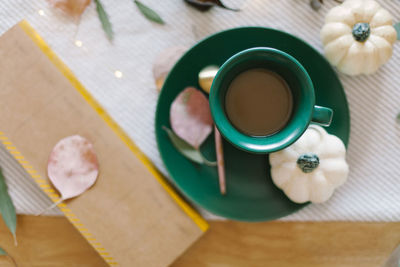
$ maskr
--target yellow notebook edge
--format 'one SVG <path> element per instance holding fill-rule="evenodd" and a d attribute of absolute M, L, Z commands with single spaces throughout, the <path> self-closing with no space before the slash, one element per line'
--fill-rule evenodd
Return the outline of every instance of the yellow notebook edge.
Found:
<path fill-rule="evenodd" d="M 49 59 L 70 82 L 88 103 L 128 147 L 139 159 L 147 168 L 150 172 L 178 205 L 196 224 L 203 232 L 207 231 L 209 225 L 206 220 L 202 218 L 200 214 L 191 207 L 175 190 L 165 179 L 162 174 L 158 171 L 152 163 L 134 143 L 123 130 L 91 95 L 78 80 L 73 73 L 52 50 L 44 40 L 26 20 L 23 20 L 18 24 L 24 31 L 41 50 Z"/>

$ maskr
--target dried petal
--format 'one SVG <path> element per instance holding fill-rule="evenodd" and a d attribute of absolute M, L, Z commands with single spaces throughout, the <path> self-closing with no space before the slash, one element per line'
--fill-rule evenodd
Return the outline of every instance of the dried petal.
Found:
<path fill-rule="evenodd" d="M 193 87 L 188 87 L 182 91 L 172 103 L 170 111 L 170 120 L 172 129 L 177 135 L 195 148 L 198 149 L 211 132 L 213 122 L 209 106 L 208 100 L 202 92 Z"/>
<path fill-rule="evenodd" d="M 64 138 L 57 143 L 51 152 L 48 163 L 48 174 L 49 178 L 53 184 L 61 194 L 63 200 L 75 197 L 83 193 L 95 183 L 98 175 L 98 161 L 92 144 L 86 139 L 78 135 L 75 135 Z"/>
<path fill-rule="evenodd" d="M 223 4 L 221 0 L 183 0 L 185 1 L 196 8 L 201 11 L 206 11 L 210 9 L 211 7 L 216 6 L 227 9 L 233 11 L 239 11 L 239 9 L 227 7 L 227 6 Z"/>
<path fill-rule="evenodd" d="M 74 17 L 80 17 L 85 10 L 88 5 L 90 4 L 91 0 L 48 0 L 49 2 L 52 6 L 61 10 L 67 14 Z"/>
<path fill-rule="evenodd" d="M 322 7 L 323 1 L 321 0 L 311 0 L 310 3 L 311 6 L 313 10 L 317 11 Z"/>
<path fill-rule="evenodd" d="M 175 64 L 179 59 L 187 50 L 189 48 L 182 46 L 174 46 L 166 49 L 161 52 L 157 57 L 153 65 L 153 74 L 155 81 L 157 89 L 160 91 L 168 74 Z"/>

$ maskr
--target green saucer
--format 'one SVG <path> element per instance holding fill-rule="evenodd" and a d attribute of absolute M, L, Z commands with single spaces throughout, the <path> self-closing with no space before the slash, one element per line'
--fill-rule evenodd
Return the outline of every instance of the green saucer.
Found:
<path fill-rule="evenodd" d="M 175 185 L 189 200 L 214 214 L 231 219 L 243 221 L 263 221 L 275 219 L 285 216 L 297 211 L 309 203 L 297 204 L 290 201 L 281 190 L 274 185 L 270 176 L 268 159 L 266 155 L 258 155 L 247 153 L 237 149 L 224 140 L 224 149 L 226 169 L 227 195 L 222 196 L 219 191 L 217 168 L 199 165 L 188 160 L 174 148 L 162 126 L 170 127 L 169 116 L 170 105 L 177 95 L 187 86 L 194 86 L 200 89 L 197 79 L 199 71 L 206 65 L 221 65 L 231 56 L 244 49 L 255 47 L 271 47 L 284 51 L 296 58 L 305 68 L 309 74 L 314 84 L 316 96 L 316 104 L 331 108 L 334 112 L 333 122 L 327 131 L 339 137 L 347 145 L 349 137 L 350 127 L 349 111 L 345 94 L 342 86 L 335 72 L 323 56 L 302 40 L 283 32 L 272 29 L 257 27 L 247 27 L 228 30 L 213 35 L 200 42 L 188 51 L 177 63 L 169 75 L 160 94 L 156 114 L 155 127 L 157 142 L 161 156 L 170 175 Z M 215 159 L 215 153 L 213 133 L 202 146 L 202 150 L 209 159 Z"/>

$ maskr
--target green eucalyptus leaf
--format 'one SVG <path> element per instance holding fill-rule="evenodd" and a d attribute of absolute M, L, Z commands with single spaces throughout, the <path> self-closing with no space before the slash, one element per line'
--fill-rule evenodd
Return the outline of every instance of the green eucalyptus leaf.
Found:
<path fill-rule="evenodd" d="M 102 25 L 102 27 L 106 34 L 110 41 L 111 40 L 113 39 L 113 32 L 111 23 L 107 14 L 100 0 L 94 0 L 96 7 L 97 13 Z"/>
<path fill-rule="evenodd" d="M 7 256 L 8 255 L 6 251 L 2 248 L 0 246 L 0 256 Z"/>
<path fill-rule="evenodd" d="M 165 24 L 165 23 L 161 17 L 153 10 L 139 1 L 138 0 L 134 0 L 134 2 L 140 11 L 145 17 L 151 21 L 155 22 L 159 24 Z"/>
<path fill-rule="evenodd" d="M 396 117 L 397 121 L 400 122 L 400 113 L 398 113 Z"/>
<path fill-rule="evenodd" d="M 396 28 L 397 36 L 397 40 L 400 40 L 400 22 L 399 22 L 395 24 L 394 25 L 395 30 Z"/>
<path fill-rule="evenodd" d="M 197 163 L 201 164 L 205 164 L 209 166 L 216 166 L 218 162 L 213 162 L 206 159 L 199 150 L 196 149 L 185 141 L 179 137 L 171 130 L 164 126 L 163 125 L 163 130 L 165 130 L 174 147 L 184 156 L 190 160 Z"/>
<path fill-rule="evenodd" d="M 5 223 L 13 235 L 16 244 L 16 230 L 17 220 L 15 208 L 9 195 L 7 187 L 4 176 L 0 168 L 0 212 Z"/>

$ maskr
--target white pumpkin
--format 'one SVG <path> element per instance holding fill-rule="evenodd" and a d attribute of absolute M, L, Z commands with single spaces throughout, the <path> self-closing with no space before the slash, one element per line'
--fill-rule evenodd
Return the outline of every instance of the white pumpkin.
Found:
<path fill-rule="evenodd" d="M 326 132 L 322 127 L 315 125 L 311 125 L 301 137 L 292 145 L 280 151 L 269 154 L 269 159 L 271 167 L 271 176 L 275 185 L 284 191 L 288 198 L 297 203 L 303 203 L 309 201 L 316 203 L 320 203 L 329 199 L 332 195 L 335 189 L 341 185 L 346 181 L 349 170 L 348 165 L 345 160 L 346 149 L 342 141 L 337 137 Z"/>
<path fill-rule="evenodd" d="M 374 72 L 383 64 L 389 60 L 392 54 L 393 45 L 397 38 L 397 34 L 393 24 L 393 19 L 390 13 L 373 0 L 347 0 L 342 4 L 331 9 L 328 13 L 325 19 L 325 24 L 321 31 L 321 37 L 324 47 L 325 55 L 332 65 L 336 66 L 341 72 L 351 75 L 366 74 L 370 74 Z"/>

